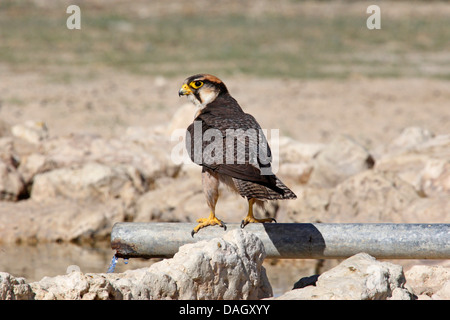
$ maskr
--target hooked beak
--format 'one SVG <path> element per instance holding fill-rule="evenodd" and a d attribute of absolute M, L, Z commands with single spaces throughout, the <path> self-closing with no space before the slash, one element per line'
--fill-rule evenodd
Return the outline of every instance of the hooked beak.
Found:
<path fill-rule="evenodd" d="M 183 84 L 183 85 L 179 91 L 179 93 L 178 91 L 179 96 L 188 95 L 192 94 L 192 91 L 187 84 Z"/>

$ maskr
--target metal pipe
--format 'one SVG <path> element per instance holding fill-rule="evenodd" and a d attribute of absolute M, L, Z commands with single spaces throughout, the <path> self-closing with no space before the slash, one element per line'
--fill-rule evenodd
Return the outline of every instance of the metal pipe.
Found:
<path fill-rule="evenodd" d="M 394 224 L 390 223 L 372 224 L 358 224 L 296 223 L 274 223 L 258 224 L 248 224 L 243 230 L 256 234 L 263 242 L 266 252 L 267 258 L 298 259 L 320 259 L 345 258 L 361 252 L 365 252 L 379 259 L 450 259 L 450 224 Z M 127 258 L 136 258 L 172 257 L 182 245 L 203 240 L 208 240 L 219 237 L 225 233 L 224 229 L 217 226 L 209 227 L 200 230 L 195 236 L 191 238 L 191 231 L 197 224 L 189 223 L 129 223 L 116 223 L 113 227 L 111 234 L 111 246 L 116 252 L 116 257 Z M 240 228 L 239 224 L 228 223 L 227 231 Z"/>

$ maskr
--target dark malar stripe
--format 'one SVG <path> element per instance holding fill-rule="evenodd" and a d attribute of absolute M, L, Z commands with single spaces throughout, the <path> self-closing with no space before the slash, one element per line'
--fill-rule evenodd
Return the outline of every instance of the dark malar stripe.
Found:
<path fill-rule="evenodd" d="M 196 91 L 192 93 L 194 94 L 194 95 L 198 101 L 202 104 L 203 102 L 201 99 L 200 95 L 198 91 Z"/>

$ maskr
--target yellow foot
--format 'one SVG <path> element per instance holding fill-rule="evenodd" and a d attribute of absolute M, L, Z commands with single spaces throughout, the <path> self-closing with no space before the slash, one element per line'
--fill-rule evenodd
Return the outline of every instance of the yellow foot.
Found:
<path fill-rule="evenodd" d="M 207 218 L 203 218 L 197 219 L 198 224 L 199 223 L 191 232 L 191 236 L 193 237 L 195 233 L 196 233 L 202 228 L 209 226 L 218 225 L 226 230 L 226 225 L 220 220 L 215 217 L 214 214 L 209 214 L 211 215 Z"/>
<path fill-rule="evenodd" d="M 275 222 L 276 224 L 276 220 L 273 218 L 269 218 L 259 219 L 255 218 L 252 216 L 247 215 L 241 222 L 241 228 L 244 228 L 247 224 L 252 223 L 258 223 Z"/>

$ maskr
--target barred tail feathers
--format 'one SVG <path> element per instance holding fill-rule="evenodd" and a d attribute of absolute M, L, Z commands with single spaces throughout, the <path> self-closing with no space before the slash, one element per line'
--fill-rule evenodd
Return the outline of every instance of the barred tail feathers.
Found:
<path fill-rule="evenodd" d="M 254 182 L 232 178 L 235 186 L 238 192 L 242 197 L 246 197 L 248 199 L 253 198 L 259 200 L 269 200 L 292 199 L 296 199 L 296 196 L 293 191 L 288 188 L 282 181 L 275 177 L 275 186 L 271 187 L 262 185 Z"/>

